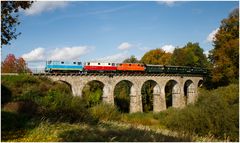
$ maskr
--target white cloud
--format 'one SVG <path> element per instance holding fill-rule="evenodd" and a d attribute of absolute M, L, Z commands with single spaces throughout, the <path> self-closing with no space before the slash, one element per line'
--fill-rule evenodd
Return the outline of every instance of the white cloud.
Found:
<path fill-rule="evenodd" d="M 164 4 L 168 6 L 172 6 L 177 2 L 175 1 L 169 0 L 165 0 L 163 1 L 157 1 L 158 4 Z"/>
<path fill-rule="evenodd" d="M 122 43 L 118 46 L 118 49 L 122 50 L 126 50 L 131 48 L 132 47 L 134 46 L 132 45 L 131 44 L 127 42 L 124 42 Z"/>
<path fill-rule="evenodd" d="M 28 53 L 22 55 L 23 58 L 28 62 L 44 61 L 49 60 L 75 60 L 80 58 L 80 56 L 84 55 L 91 51 L 93 48 L 89 46 L 77 46 L 75 47 L 69 47 L 57 48 L 50 50 L 52 49 L 37 48 Z M 46 51 L 48 52 L 45 52 Z"/>
<path fill-rule="evenodd" d="M 129 54 L 127 52 L 124 52 L 120 53 L 104 57 L 100 58 L 99 58 L 93 61 L 105 62 L 109 62 L 120 63 L 124 60 L 129 57 Z"/>
<path fill-rule="evenodd" d="M 52 51 L 48 58 L 48 60 L 70 60 L 79 59 L 80 57 L 81 56 L 86 54 L 93 48 L 86 46 L 80 46 L 78 47 L 71 47 L 57 48 Z"/>
<path fill-rule="evenodd" d="M 219 29 L 220 28 L 218 28 L 214 30 L 208 35 L 207 40 L 209 42 L 213 42 L 215 40 L 215 36 Z"/>
<path fill-rule="evenodd" d="M 66 5 L 70 2 L 62 1 L 35 1 L 29 9 L 24 10 L 24 11 L 26 15 L 34 15 L 39 14 L 43 12 L 50 11 L 54 10 L 58 8 L 62 8 L 66 6 L 68 6 Z"/>
<path fill-rule="evenodd" d="M 38 48 L 37 48 L 28 53 L 22 55 L 22 58 L 26 60 L 27 61 L 39 61 L 44 60 L 45 56 L 45 49 L 40 47 Z"/>
<path fill-rule="evenodd" d="M 168 52 L 173 53 L 173 52 L 175 48 L 173 45 L 165 45 L 160 48 L 162 49 L 166 52 Z"/>

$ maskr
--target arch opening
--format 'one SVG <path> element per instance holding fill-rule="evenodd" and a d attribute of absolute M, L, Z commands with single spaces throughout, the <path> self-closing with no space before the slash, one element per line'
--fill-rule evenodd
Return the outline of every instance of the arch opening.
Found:
<path fill-rule="evenodd" d="M 131 88 L 133 84 L 133 83 L 127 80 L 123 80 L 119 82 L 118 82 L 114 88 L 114 104 L 117 106 L 118 110 L 124 113 L 129 113 L 130 109 L 130 94 L 134 91 L 130 91 L 132 90 Z"/>
<path fill-rule="evenodd" d="M 173 106 L 174 102 L 174 96 L 178 95 L 179 93 L 180 95 L 180 92 L 178 84 L 175 80 L 170 80 L 166 83 L 165 88 L 165 93 L 166 107 L 168 108 Z"/>
<path fill-rule="evenodd" d="M 58 80 L 58 81 L 53 82 L 56 83 L 56 86 L 59 87 L 57 88 L 62 90 L 60 91 L 66 94 L 72 93 L 70 94 L 73 95 L 72 88 L 71 84 L 67 82 L 62 80 Z"/>
<path fill-rule="evenodd" d="M 83 87 L 82 94 L 83 100 L 86 102 L 87 106 L 87 107 L 91 107 L 96 105 L 102 102 L 103 89 L 104 85 L 101 81 L 95 80 L 89 82 Z"/>
<path fill-rule="evenodd" d="M 154 92 L 158 92 L 157 90 L 159 89 L 155 88 L 157 84 L 157 82 L 153 80 L 147 80 L 149 81 L 145 81 L 142 86 L 141 88 L 142 102 L 142 106 L 143 112 L 148 112 L 153 111 L 153 103 L 154 97 L 153 97 Z"/>
<path fill-rule="evenodd" d="M 189 98 L 190 98 L 190 97 L 194 92 L 194 86 L 193 81 L 189 80 L 187 80 L 184 85 L 184 104 L 186 105 L 191 102 Z"/>

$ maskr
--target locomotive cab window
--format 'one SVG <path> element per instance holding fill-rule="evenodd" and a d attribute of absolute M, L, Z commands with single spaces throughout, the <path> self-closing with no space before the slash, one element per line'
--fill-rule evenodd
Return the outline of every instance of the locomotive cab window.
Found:
<path fill-rule="evenodd" d="M 76 62 L 73 62 L 73 64 L 76 64 Z"/>
<path fill-rule="evenodd" d="M 81 65 L 83 63 L 79 62 L 78 61 L 78 65 Z"/>
<path fill-rule="evenodd" d="M 90 62 L 88 62 L 87 65 L 90 65 Z"/>
<path fill-rule="evenodd" d="M 62 64 L 64 64 L 63 60 L 61 63 Z"/>
<path fill-rule="evenodd" d="M 100 65 L 100 63 L 97 64 Z"/>
<path fill-rule="evenodd" d="M 109 62 L 108 65 L 111 65 Z"/>

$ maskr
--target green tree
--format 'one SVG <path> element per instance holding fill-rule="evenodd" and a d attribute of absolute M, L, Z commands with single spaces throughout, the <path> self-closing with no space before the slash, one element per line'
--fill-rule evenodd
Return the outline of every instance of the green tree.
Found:
<path fill-rule="evenodd" d="M 11 43 L 9 43 L 12 39 L 16 39 L 19 34 L 20 36 L 20 33 L 17 33 L 16 30 L 16 26 L 20 24 L 18 17 L 19 17 L 18 13 L 20 8 L 25 9 L 29 8 L 33 2 L 29 1 L 1 1 L 1 48 L 3 44 L 4 45 L 7 45 Z"/>
<path fill-rule="evenodd" d="M 83 94 L 83 98 L 86 102 L 88 107 L 91 107 L 96 105 L 100 103 L 101 103 L 102 99 L 103 89 L 103 85 L 104 87 L 103 83 L 102 83 L 98 81 L 92 81 L 90 82 L 84 87 L 82 92 Z"/>
<path fill-rule="evenodd" d="M 238 8 L 234 10 L 229 14 L 228 18 L 222 20 L 221 23 L 220 27 L 217 33 L 213 42 L 214 48 L 214 49 L 210 51 L 210 53 L 209 57 L 213 65 L 212 76 L 212 80 L 213 82 L 217 82 L 221 85 L 225 85 L 228 84 L 233 81 L 238 80 L 239 76 L 239 10 Z"/>
<path fill-rule="evenodd" d="M 157 48 L 158 49 L 150 50 L 149 52 L 145 53 L 141 60 L 142 63 L 149 64 L 153 64 L 158 65 L 156 64 L 164 65 L 169 64 L 171 57 L 172 54 L 171 53 L 167 53 L 161 49 Z"/>
<path fill-rule="evenodd" d="M 120 82 L 116 85 L 114 92 L 114 102 L 116 106 L 117 106 L 119 111 L 126 113 L 130 112 L 129 111 L 130 101 L 130 97 L 129 93 L 130 95 L 131 84 L 127 81 L 124 80 Z"/>
<path fill-rule="evenodd" d="M 153 89 L 156 84 L 156 83 L 152 81 L 148 81 L 144 83 L 142 89 L 141 88 L 142 102 L 143 112 L 148 112 L 153 111 Z"/>
<path fill-rule="evenodd" d="M 131 57 L 124 60 L 123 63 L 139 63 L 139 62 L 135 56 L 133 54 Z"/>
<path fill-rule="evenodd" d="M 199 45 L 198 43 L 194 43 L 188 42 L 184 47 L 180 48 L 176 48 L 173 53 L 171 60 L 171 65 L 184 66 L 193 66 L 205 68 L 209 67 L 209 62 L 207 61 L 207 57 L 204 55 L 203 50 Z"/>

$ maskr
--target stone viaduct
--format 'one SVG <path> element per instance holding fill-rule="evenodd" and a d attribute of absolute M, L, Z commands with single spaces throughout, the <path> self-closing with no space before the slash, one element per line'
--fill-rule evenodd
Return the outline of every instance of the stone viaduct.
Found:
<path fill-rule="evenodd" d="M 192 103 L 196 100 L 198 93 L 198 88 L 203 81 L 203 77 L 201 76 L 187 75 L 189 76 L 183 75 L 160 75 L 156 76 L 144 75 L 138 76 L 140 75 L 123 75 L 117 76 L 95 75 L 71 76 L 67 75 L 48 75 L 46 76 L 54 81 L 61 81 L 66 83 L 71 86 L 72 91 L 74 96 L 82 96 L 82 91 L 85 85 L 92 81 L 97 81 L 103 83 L 104 87 L 103 88 L 103 93 L 102 97 L 102 101 L 110 104 L 114 104 L 114 90 L 117 84 L 122 81 L 127 81 L 131 84 L 130 95 L 130 113 L 139 112 L 143 112 L 142 106 L 142 102 L 141 89 L 144 83 L 148 81 L 154 82 L 155 84 L 153 91 L 153 112 L 158 112 L 166 110 L 165 87 L 168 82 L 172 82 L 172 106 L 176 108 L 182 108 L 187 104 Z"/>

